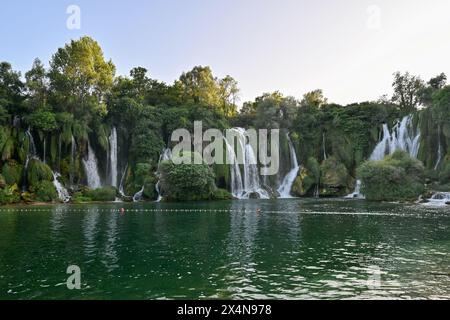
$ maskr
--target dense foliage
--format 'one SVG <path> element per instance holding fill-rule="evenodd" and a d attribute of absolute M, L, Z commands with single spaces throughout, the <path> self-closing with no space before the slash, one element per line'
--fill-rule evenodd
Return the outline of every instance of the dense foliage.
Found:
<path fill-rule="evenodd" d="M 369 161 L 363 164 L 358 170 L 358 174 L 362 181 L 362 191 L 368 200 L 379 201 L 408 200 L 415 200 L 424 190 L 424 168 L 422 163 L 418 160 L 412 158 L 406 153 L 402 151 L 398 151 L 381 161 Z"/>
<path fill-rule="evenodd" d="M 426 83 L 414 75 L 395 73 L 393 82 L 394 96 L 390 99 L 383 97 L 380 101 L 357 103 L 345 106 L 330 103 L 321 90 L 307 92 L 301 100 L 284 96 L 281 92 L 266 93 L 238 109 L 239 93 L 237 81 L 230 76 L 217 79 L 209 67 L 197 66 L 181 75 L 173 84 L 167 84 L 149 77 L 148 71 L 141 67 L 133 68 L 128 76 L 116 76 L 113 62 L 106 59 L 99 44 L 88 36 L 72 41 L 56 51 L 47 67 L 37 58 L 24 77 L 7 62 L 0 62 L 0 204 L 22 201 L 51 201 L 56 199 L 52 171 L 60 172 L 63 184 L 72 191 L 73 201 L 113 200 L 119 192 L 110 188 L 98 191 L 86 190 L 87 179 L 83 164 L 91 146 L 98 159 L 99 173 L 104 186 L 108 186 L 110 135 L 114 127 L 117 131 L 119 149 L 118 159 L 119 177 L 124 194 L 133 195 L 144 187 L 144 198 L 155 201 L 159 158 L 164 147 L 171 147 L 169 140 L 174 129 L 185 128 L 192 132 L 194 121 L 202 120 L 204 130 L 210 128 L 225 129 L 234 126 L 249 128 L 280 129 L 285 133 L 289 132 L 302 167 L 294 186 L 294 193 L 301 196 L 317 194 L 324 196 L 341 196 L 353 188 L 357 175 L 357 168 L 363 165 L 359 172 L 365 174 L 374 163 L 364 164 L 380 138 L 382 123 L 388 123 L 390 127 L 405 114 L 414 113 L 415 124 L 423 134 L 418 158 L 425 164 L 427 179 L 441 185 L 450 184 L 450 86 L 446 86 L 446 76 L 441 74 Z M 169 200 L 193 200 L 219 198 L 229 198 L 230 171 L 228 166 L 173 166 L 169 163 L 162 163 Z M 266 182 L 272 189 L 289 169 L 288 145 L 283 133 L 281 142 L 282 168 L 278 176 L 268 178 Z"/>

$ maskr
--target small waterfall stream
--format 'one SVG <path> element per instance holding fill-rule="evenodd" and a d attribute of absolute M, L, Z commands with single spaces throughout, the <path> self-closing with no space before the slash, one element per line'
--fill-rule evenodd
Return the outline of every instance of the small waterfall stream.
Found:
<path fill-rule="evenodd" d="M 83 159 L 82 161 L 85 169 L 88 185 L 88 187 L 92 189 L 96 189 L 101 188 L 102 184 L 101 185 L 101 180 L 99 174 L 96 155 L 95 155 L 94 151 L 91 146 L 89 140 L 88 142 L 88 154 L 87 159 Z"/>
<path fill-rule="evenodd" d="M 30 129 L 28 129 L 25 133 L 25 134 L 28 139 L 28 147 L 26 159 L 23 172 L 23 182 L 22 191 L 26 192 L 27 188 L 27 176 L 29 164 L 29 161 L 34 158 L 34 159 L 38 159 L 37 154 L 36 148 L 33 136 L 32 135 Z"/>
<path fill-rule="evenodd" d="M 292 198 L 291 193 L 292 187 L 295 180 L 301 167 L 298 163 L 298 161 L 295 149 L 293 144 L 288 134 L 287 133 L 287 137 L 289 145 L 291 162 L 291 171 L 287 174 L 278 190 L 279 196 L 279 198 L 285 199 L 290 198 Z"/>
<path fill-rule="evenodd" d="M 450 192 L 437 192 L 431 197 L 425 205 L 430 206 L 445 206 L 450 204 Z"/>
<path fill-rule="evenodd" d="M 154 174 L 159 178 L 157 179 L 160 179 L 161 174 L 160 172 L 160 168 L 161 162 L 170 160 L 171 158 L 172 160 L 172 153 L 170 148 L 166 148 L 161 154 L 159 159 L 157 172 Z M 155 186 L 155 189 L 158 195 L 157 201 L 155 202 L 161 202 L 163 198 L 163 193 L 160 186 L 160 180 L 159 180 L 158 181 Z"/>
<path fill-rule="evenodd" d="M 60 174 L 56 172 L 53 172 L 53 179 L 54 177 L 53 183 L 57 191 L 59 199 L 65 203 L 69 202 L 71 198 L 69 193 L 65 187 L 60 183 L 58 179 L 60 176 Z"/>
<path fill-rule="evenodd" d="M 434 170 L 438 170 L 442 160 L 442 152 L 441 135 L 441 129 L 439 126 L 438 131 L 438 145 L 437 158 L 436 163 L 434 167 Z"/>
<path fill-rule="evenodd" d="M 109 155 L 109 179 L 111 186 L 116 187 L 118 186 L 117 180 L 118 178 L 118 148 L 117 135 L 117 131 L 115 127 L 114 126 L 109 137 L 109 148 L 110 146 Z"/>
<path fill-rule="evenodd" d="M 75 139 L 73 135 L 72 134 L 71 141 L 71 152 L 70 171 L 70 178 L 69 176 L 70 182 L 70 187 L 73 188 L 74 184 L 75 169 L 75 165 L 76 149 L 77 148 Z"/>
<path fill-rule="evenodd" d="M 124 182 L 125 178 L 128 168 L 128 164 L 127 164 L 122 174 L 119 186 L 119 192 L 120 196 L 125 197 L 127 197 L 124 190 Z"/>

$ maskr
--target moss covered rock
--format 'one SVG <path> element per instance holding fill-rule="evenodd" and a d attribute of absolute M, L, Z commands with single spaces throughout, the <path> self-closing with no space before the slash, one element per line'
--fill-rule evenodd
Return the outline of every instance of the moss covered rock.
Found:
<path fill-rule="evenodd" d="M 362 182 L 362 192 L 368 200 L 377 201 L 403 201 L 416 200 L 425 190 L 425 182 L 424 167 L 421 161 L 412 158 L 406 153 L 402 151 L 398 151 L 391 155 L 380 161 L 369 161 L 364 163 L 358 170 L 358 175 Z"/>
<path fill-rule="evenodd" d="M 52 182 L 44 180 L 43 180 L 34 185 L 35 192 L 36 196 L 36 200 L 42 202 L 50 202 L 58 200 L 58 194 L 55 187 Z"/>
<path fill-rule="evenodd" d="M 20 185 L 22 178 L 23 166 L 13 160 L 8 160 L 3 166 L 2 170 L 2 174 L 5 180 L 6 184 L 10 185 L 14 185 L 15 184 Z"/>
<path fill-rule="evenodd" d="M 301 169 L 298 176 L 294 181 L 292 191 L 295 195 L 303 197 L 311 193 L 314 185 L 316 184 L 316 180 L 314 176 L 309 170 L 305 168 L 301 168 Z"/>
<path fill-rule="evenodd" d="M 27 174 L 27 182 L 31 191 L 37 189 L 39 183 L 43 181 L 49 182 L 53 182 L 53 174 L 51 169 L 49 166 L 37 159 L 31 159 L 29 163 Z"/>
<path fill-rule="evenodd" d="M 0 189 L 2 189 L 6 187 L 6 181 L 4 177 L 0 174 Z"/>
<path fill-rule="evenodd" d="M 115 201 L 117 195 L 117 191 L 116 188 L 112 187 L 104 187 L 106 188 L 101 188 L 93 190 L 88 190 L 82 195 L 85 197 L 92 200 L 93 201 L 108 202 Z"/>
<path fill-rule="evenodd" d="M 19 189 L 17 185 L 14 185 L 10 186 L 6 186 L 5 188 L 1 189 L 0 190 L 0 205 L 4 205 L 17 203 L 20 202 L 20 196 Z"/>
<path fill-rule="evenodd" d="M 344 196 L 350 192 L 351 178 L 345 165 L 334 157 L 330 157 L 322 163 L 320 168 L 321 172 L 321 181 L 320 196 Z"/>
<path fill-rule="evenodd" d="M 212 196 L 212 200 L 231 200 L 233 199 L 233 195 L 227 190 L 223 189 L 217 189 L 213 192 Z"/>

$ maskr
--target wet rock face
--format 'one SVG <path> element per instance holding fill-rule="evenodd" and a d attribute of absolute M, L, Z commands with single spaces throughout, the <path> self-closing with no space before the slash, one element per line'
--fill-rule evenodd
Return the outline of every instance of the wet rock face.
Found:
<path fill-rule="evenodd" d="M 330 157 L 322 163 L 321 168 L 321 181 L 320 196 L 324 196 L 328 197 L 333 196 L 343 196 L 349 193 L 352 178 L 350 176 L 344 164 L 340 162 L 334 157 Z"/>
<path fill-rule="evenodd" d="M 306 196 L 312 193 L 314 188 L 313 188 L 316 183 L 315 180 L 314 176 L 305 168 L 301 168 L 301 169 L 297 178 L 295 179 L 292 190 L 293 194 L 299 196 Z"/>

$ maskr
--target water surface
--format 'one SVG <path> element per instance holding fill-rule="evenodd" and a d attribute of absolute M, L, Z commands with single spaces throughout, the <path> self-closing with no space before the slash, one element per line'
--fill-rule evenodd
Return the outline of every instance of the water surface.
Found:
<path fill-rule="evenodd" d="M 0 207 L 0 299 L 253 299 L 429 299 L 450 298 L 450 209 L 414 205 L 376 204 L 363 201 L 290 199 L 286 200 L 258 200 L 180 204 L 125 204 Z M 82 272 L 82 290 L 69 291 L 66 286 L 66 270 L 69 265 L 78 265 Z M 123 206 L 126 210 L 125 215 L 118 212 Z"/>

